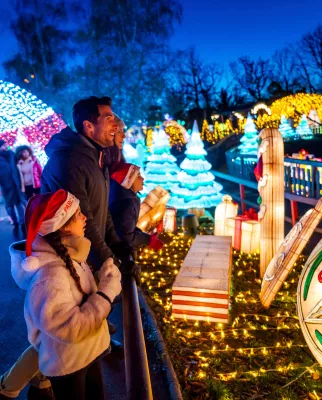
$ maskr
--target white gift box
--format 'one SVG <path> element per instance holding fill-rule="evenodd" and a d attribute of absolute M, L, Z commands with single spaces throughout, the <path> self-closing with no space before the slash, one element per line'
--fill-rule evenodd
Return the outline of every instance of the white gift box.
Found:
<path fill-rule="evenodd" d="M 259 252 L 260 234 L 260 222 L 253 220 L 242 220 L 238 217 L 233 218 L 227 218 L 225 226 L 226 226 L 226 234 L 232 237 L 232 245 L 234 249 L 239 250 L 246 253 L 250 253 Z"/>
<path fill-rule="evenodd" d="M 230 237 L 226 236 L 197 236 L 192 245 L 175 280 L 172 289 L 172 315 L 176 318 L 227 323 L 228 319 L 229 291 L 230 285 L 232 250 L 232 242 Z"/>

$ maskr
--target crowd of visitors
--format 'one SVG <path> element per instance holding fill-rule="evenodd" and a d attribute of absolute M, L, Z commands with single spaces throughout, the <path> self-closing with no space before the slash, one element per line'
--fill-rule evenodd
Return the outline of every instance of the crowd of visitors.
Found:
<path fill-rule="evenodd" d="M 0 377 L 0 399 L 16 398 L 27 384 L 31 383 L 27 399 L 37 399 L 41 398 L 61 400 L 104 399 L 104 392 L 100 360 L 112 351 L 122 351 L 122 345 L 109 337 L 116 330 L 106 319 L 113 308 L 113 302 L 121 291 L 121 275 L 131 274 L 139 281 L 140 267 L 133 261 L 135 249 L 143 245 L 159 250 L 164 245 L 156 234 L 150 235 L 136 228 L 140 205 L 137 193 L 143 188 L 143 179 L 137 166 L 126 163 L 122 154 L 122 144 L 125 137 L 123 121 L 112 112 L 110 97 L 91 97 L 78 101 L 73 108 L 73 119 L 76 132 L 68 127 L 52 137 L 45 149 L 49 159 L 43 171 L 31 148 L 26 146 L 17 147 L 15 155 L 7 146 L 4 141 L 0 141 L 0 183 L 6 209 L 15 225 L 26 223 L 26 244 L 17 243 L 11 244 L 12 274 L 18 286 L 26 291 L 24 311 L 30 345 L 12 367 Z"/>

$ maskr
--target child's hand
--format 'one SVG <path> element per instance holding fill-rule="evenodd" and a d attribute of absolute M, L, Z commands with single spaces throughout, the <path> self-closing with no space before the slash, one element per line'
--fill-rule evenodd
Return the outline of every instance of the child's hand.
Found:
<path fill-rule="evenodd" d="M 109 264 L 103 265 L 101 269 L 98 274 L 100 279 L 98 287 L 98 290 L 106 294 L 113 303 L 115 297 L 119 295 L 122 289 L 121 284 L 121 274 L 119 270 L 113 262 L 111 265 L 110 261 Z"/>

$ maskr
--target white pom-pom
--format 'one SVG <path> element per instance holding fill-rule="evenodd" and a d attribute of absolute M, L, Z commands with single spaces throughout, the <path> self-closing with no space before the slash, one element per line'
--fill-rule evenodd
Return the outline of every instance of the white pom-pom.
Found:
<path fill-rule="evenodd" d="M 39 257 L 29 256 L 22 261 L 22 268 L 26 271 L 30 271 L 28 272 L 34 271 L 38 269 L 40 264 L 39 261 Z"/>

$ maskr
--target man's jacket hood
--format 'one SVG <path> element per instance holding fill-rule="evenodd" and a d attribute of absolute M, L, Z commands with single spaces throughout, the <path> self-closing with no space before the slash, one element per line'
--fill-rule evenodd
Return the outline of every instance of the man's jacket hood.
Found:
<path fill-rule="evenodd" d="M 68 153 L 72 151 L 81 153 L 91 158 L 98 159 L 98 152 L 90 142 L 86 140 L 84 136 L 75 132 L 71 128 L 67 127 L 61 131 L 57 134 L 53 135 L 48 143 L 45 148 L 45 152 L 49 158 L 56 152 L 60 151 Z"/>

